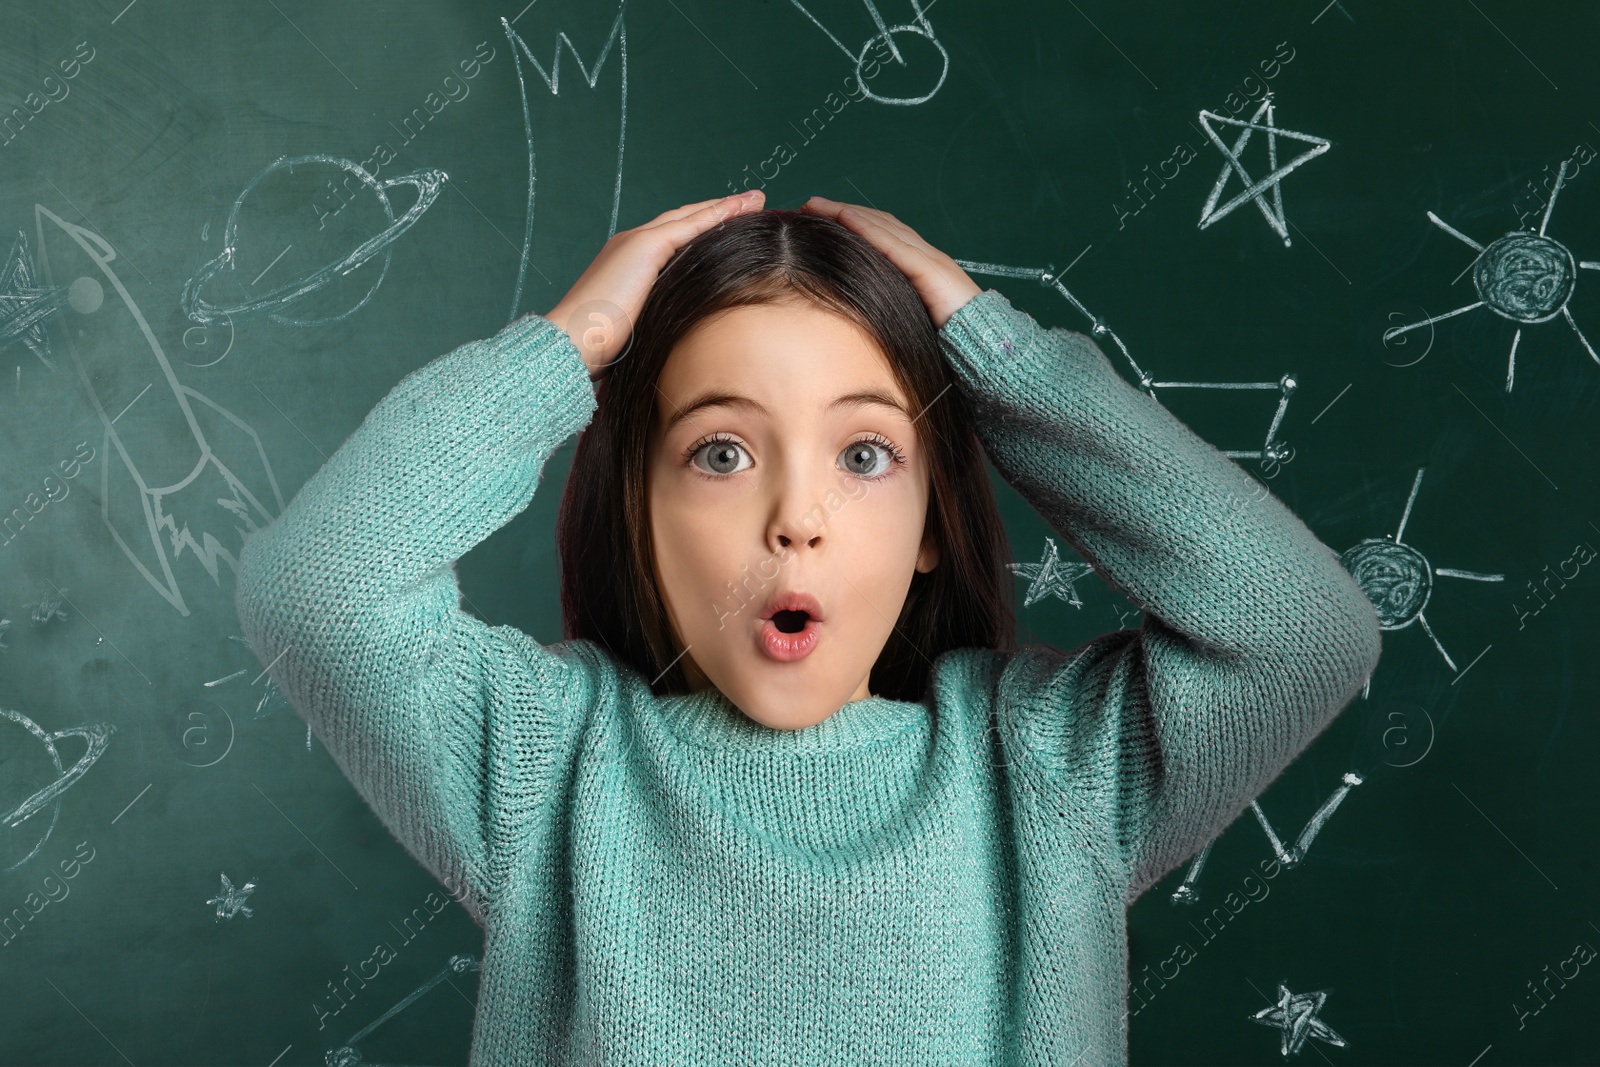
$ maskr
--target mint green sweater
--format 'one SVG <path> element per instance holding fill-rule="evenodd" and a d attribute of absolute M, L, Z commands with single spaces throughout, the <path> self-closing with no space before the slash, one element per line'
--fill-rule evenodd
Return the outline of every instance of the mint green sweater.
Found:
<path fill-rule="evenodd" d="M 1124 1065 L 1127 1057 L 1127 905 L 1224 829 L 1345 706 L 1374 669 L 1381 646 L 1375 610 L 1332 552 L 1257 481 L 1118 374 L 1088 336 L 1043 327 L 990 289 L 966 303 L 939 336 L 994 466 L 1104 578 L 1146 609 L 1141 627 L 1108 633 L 1071 651 L 960 649 L 938 657 L 925 700 L 858 699 L 803 731 L 775 731 L 746 718 L 716 690 L 656 699 L 642 676 L 585 639 L 543 646 L 513 627 L 488 625 L 462 610 L 453 563 L 528 505 L 552 450 L 588 423 L 597 404 L 586 368 L 565 332 L 532 315 L 410 372 L 374 409 L 275 521 L 245 541 L 235 597 L 246 640 L 377 816 L 485 930 L 471 1064 Z"/>

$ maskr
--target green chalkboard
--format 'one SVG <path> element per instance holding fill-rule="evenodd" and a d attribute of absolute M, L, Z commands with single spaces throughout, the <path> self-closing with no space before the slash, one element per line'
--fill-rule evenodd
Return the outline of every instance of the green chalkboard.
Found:
<path fill-rule="evenodd" d="M 1389 629 L 1370 689 L 1202 855 L 1138 899 L 1131 910 L 1133 1063 L 1595 1063 L 1597 742 L 1596 403 L 1600 395 L 1600 83 L 1592 57 L 1600 9 L 1550 2 L 1013 2 L 878 0 L 424 2 L 3 2 L 0 13 L 0 784 L 0 1064 L 465 1063 L 469 1049 L 482 932 L 381 827 L 239 638 L 232 593 L 241 539 L 270 521 L 399 378 L 438 355 L 556 302 L 609 235 L 683 203 L 759 183 L 777 208 L 817 193 L 890 210 L 1045 324 L 1092 331 L 1114 363 L 1291 506 L 1368 586 Z M 562 638 L 552 532 L 568 441 L 530 508 L 463 558 L 458 575 L 472 611 L 550 642 Z M 1022 637 L 1063 648 L 1138 620 L 1136 608 L 1095 576 L 1019 610 Z M 1072 550 L 996 478 L 1016 563 Z M 359 970 L 359 995 L 333 1000 L 332 985 Z"/>

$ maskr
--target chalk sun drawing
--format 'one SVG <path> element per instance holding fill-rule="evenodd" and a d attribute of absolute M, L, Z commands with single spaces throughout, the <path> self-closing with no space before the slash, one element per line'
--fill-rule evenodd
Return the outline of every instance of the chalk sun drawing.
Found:
<path fill-rule="evenodd" d="M 21 340 L 46 367 L 54 370 L 48 336 L 44 328 L 45 322 L 73 298 L 72 292 L 65 288 L 41 286 L 37 283 L 35 266 L 23 231 L 19 230 L 5 265 L 0 271 L 0 351 Z"/>
<path fill-rule="evenodd" d="M 1268 459 L 1284 462 L 1292 455 L 1293 449 L 1277 436 L 1291 396 L 1299 386 L 1294 374 L 1286 374 L 1275 382 L 1215 382 L 1157 381 L 1136 363 L 1121 339 L 1102 318 L 1091 313 L 1062 283 L 1053 266 L 1037 269 L 957 259 L 956 263 L 968 272 L 997 277 L 1034 279 L 1046 288 L 1053 288 L 1091 323 L 1091 335 L 1096 338 L 1109 338 L 1127 361 L 1138 379 L 1139 387 L 1160 404 L 1157 389 L 1201 389 L 1274 390 L 1279 393 L 1279 402 L 1273 415 L 1262 448 L 1252 450 L 1223 450 L 1223 454 L 1232 458 Z"/>
<path fill-rule="evenodd" d="M 512 55 L 523 107 L 524 129 L 528 161 L 528 182 L 524 233 L 518 270 L 508 323 L 518 316 L 531 251 L 535 213 L 536 159 L 535 142 L 527 84 L 523 70 L 523 58 L 531 64 L 553 96 L 560 96 L 559 88 L 562 45 L 570 52 L 589 88 L 594 90 L 614 43 L 618 47 L 620 75 L 619 117 L 615 172 L 612 188 L 611 215 L 607 238 L 615 234 L 619 212 L 627 113 L 627 50 L 624 17 L 625 4 L 619 4 L 615 20 L 591 71 L 565 32 L 558 33 L 550 66 L 548 70 L 536 59 L 528 45 L 503 16 L 501 21 Z"/>
<path fill-rule="evenodd" d="M 54 779 L 37 787 L 32 785 L 31 771 L 15 756 L 24 750 L 13 740 L 7 740 L 3 750 L 11 754 L 5 762 L 9 778 L 14 774 L 22 774 L 24 787 L 34 791 L 9 811 L 0 813 L 0 855 L 8 855 L 21 851 L 19 826 L 46 806 L 53 804 L 54 810 L 49 824 L 26 854 L 8 864 L 3 870 L 13 870 L 32 858 L 49 838 L 60 816 L 63 793 L 82 777 L 105 752 L 116 726 L 107 722 L 96 722 L 48 733 L 23 712 L 0 708 L 0 720 L 8 721 L 32 735 L 40 744 L 54 771 Z M 55 743 L 70 737 L 82 738 L 86 744 L 85 751 L 69 770 L 64 767 Z M 5 795 L 12 795 L 17 784 L 14 780 L 5 782 Z"/>
<path fill-rule="evenodd" d="M 261 502 L 268 492 L 280 513 L 285 504 L 257 432 L 229 410 L 178 380 L 164 347 L 113 266 L 118 254 L 99 233 L 66 221 L 38 203 L 35 208 L 39 253 L 47 281 L 68 264 L 67 254 L 86 256 L 115 292 L 154 364 L 132 354 L 139 349 L 113 303 L 85 304 L 76 328 L 62 331 L 82 385 L 104 427 L 101 467 L 101 521 L 145 581 L 185 617 L 190 611 L 171 563 L 188 549 L 215 582 L 219 581 L 218 562 L 225 559 L 237 572 L 238 560 L 207 527 L 196 533 L 191 524 L 229 530 L 240 538 L 277 515 Z M 239 476 L 244 464 L 225 462 L 212 442 L 214 437 L 247 454 L 255 491 Z M 101 395 L 116 396 L 122 387 L 137 394 L 112 416 Z M 57 238 L 62 252 L 52 257 L 46 239 L 46 221 L 69 240 Z M 100 357 L 91 375 L 78 351 L 86 347 Z M 166 388 L 136 387 L 139 381 L 152 373 Z M 115 423 L 126 417 L 138 427 L 125 438 Z M 144 467 L 174 475 L 173 481 L 145 472 Z M 173 440 L 192 445 L 192 452 L 174 446 Z M 111 479 L 113 463 L 119 464 L 116 484 Z M 127 537 L 118 522 L 128 525 Z"/>
<path fill-rule="evenodd" d="M 1299 132 L 1278 128 L 1274 121 L 1273 92 L 1269 90 L 1249 120 L 1242 120 L 1204 110 L 1199 112 L 1199 120 L 1207 136 L 1225 157 L 1225 163 L 1202 209 L 1198 228 L 1205 229 L 1248 201 L 1254 202 L 1271 228 L 1279 235 L 1286 247 L 1292 245 L 1282 204 L 1281 180 L 1306 162 L 1328 151 L 1332 144 L 1328 140 Z M 1253 179 L 1239 157 L 1253 134 L 1258 131 L 1265 134 L 1270 171 L 1260 180 Z M 1311 148 L 1281 166 L 1278 161 L 1277 141 L 1280 137 L 1312 144 Z M 1225 144 L 1212 125 L 1213 121 L 1240 128 L 1241 132 L 1231 147 Z M 1221 205 L 1217 203 L 1228 181 L 1236 173 L 1245 186 L 1243 190 Z M 1271 189 L 1272 203 L 1270 208 L 1262 193 Z M 1258 121 L 1265 115 L 1265 124 Z"/>
<path fill-rule="evenodd" d="M 1479 300 L 1439 315 L 1384 331 L 1385 342 L 1402 333 L 1483 307 L 1518 325 L 1510 344 L 1505 385 L 1507 394 L 1513 391 L 1516 352 L 1524 326 L 1545 322 L 1561 315 L 1590 356 L 1600 364 L 1600 356 L 1576 323 L 1568 305 L 1575 288 L 1578 269 L 1600 270 L 1600 261 L 1576 261 L 1569 249 L 1545 233 L 1567 174 L 1569 160 L 1563 160 L 1537 232 L 1518 230 L 1506 233 L 1485 246 L 1450 226 L 1430 210 L 1427 217 L 1438 226 L 1479 253 L 1470 269 Z"/>
<path fill-rule="evenodd" d="M 1080 562 L 1061 562 L 1055 539 L 1046 537 L 1043 556 L 1038 564 L 1008 563 L 1007 567 L 1012 573 L 1030 580 L 1023 607 L 1028 607 L 1049 596 L 1056 596 L 1080 609 L 1084 606 L 1074 584 L 1077 580 L 1094 572 L 1093 566 Z"/>
<path fill-rule="evenodd" d="M 857 52 L 847 46 L 797 0 L 791 0 L 795 7 L 818 27 L 855 64 L 855 75 L 866 96 L 881 103 L 899 105 L 916 105 L 931 99 L 942 86 L 949 72 L 949 54 L 937 38 L 922 6 L 917 0 L 911 0 L 914 23 L 888 26 L 872 0 L 862 0 L 878 32 L 868 39 Z M 869 80 L 861 77 L 866 58 L 880 38 L 900 67 L 906 67 L 906 61 L 895 41 L 896 33 L 925 40 L 937 51 L 941 65 L 937 80 L 931 89 L 918 96 L 892 97 L 874 92 L 868 85 Z"/>
<path fill-rule="evenodd" d="M 359 1031 L 341 1046 L 325 1052 L 324 1061 L 330 1067 L 356 1067 L 365 1063 L 357 1046 L 379 1027 L 401 1012 L 452 974 L 462 974 L 479 972 L 480 962 L 474 956 L 457 954 L 451 957 L 443 968 L 394 1005 L 380 1017 Z"/>
<path fill-rule="evenodd" d="M 367 304 L 381 285 L 393 261 L 392 244 L 422 216 L 436 199 L 448 177 L 442 170 L 425 169 L 380 180 L 351 160 L 319 154 L 280 158 L 256 174 L 235 199 L 225 228 L 222 252 L 197 270 L 184 285 L 179 302 L 187 318 L 203 325 L 267 310 L 272 320 L 286 325 L 310 326 L 323 325 L 343 320 Z M 316 164 L 338 167 L 355 175 L 373 193 L 389 224 L 340 259 L 259 296 L 220 306 L 204 300 L 205 287 L 223 271 L 234 274 L 238 247 L 238 228 L 241 209 L 261 180 L 283 168 Z M 315 319 L 294 319 L 281 310 L 367 263 L 381 252 L 384 256 L 383 266 L 374 282 L 355 305 L 337 314 Z M 399 185 L 409 185 L 417 191 L 417 200 L 397 219 L 386 191 Z"/>
<path fill-rule="evenodd" d="M 1309 1036 L 1339 1047 L 1346 1047 L 1346 1041 L 1318 1017 L 1330 990 L 1298 994 L 1291 993 L 1286 985 L 1278 983 L 1278 1001 L 1248 1017 L 1251 1021 L 1280 1030 L 1280 1052 L 1285 1057 L 1298 1053 Z"/>
<path fill-rule="evenodd" d="M 1488 582 L 1504 581 L 1504 575 L 1434 567 L 1418 549 L 1403 542 L 1403 533 L 1423 477 L 1425 467 L 1418 470 L 1395 534 L 1363 539 L 1340 555 L 1341 561 L 1373 603 L 1383 630 L 1403 629 L 1416 622 L 1429 637 L 1449 667 L 1456 671 L 1456 666 L 1422 613 L 1432 593 L 1434 577 L 1451 577 Z M 1370 694 L 1370 676 L 1363 692 L 1364 698 Z"/>
<path fill-rule="evenodd" d="M 1285 847 L 1256 800 L 1252 800 L 1250 807 L 1268 838 L 1278 862 L 1285 870 L 1292 870 L 1302 863 L 1315 837 L 1354 786 L 1364 782 L 1358 773 L 1348 772 L 1342 778 L 1342 783 L 1318 809 L 1303 828 L 1292 846 Z M 1200 899 L 1198 880 L 1216 839 L 1203 848 L 1191 865 L 1182 882 L 1170 898 L 1173 905 L 1192 905 Z"/>

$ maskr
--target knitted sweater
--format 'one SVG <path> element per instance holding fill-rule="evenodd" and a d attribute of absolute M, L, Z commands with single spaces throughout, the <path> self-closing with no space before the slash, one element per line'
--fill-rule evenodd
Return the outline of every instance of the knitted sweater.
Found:
<path fill-rule="evenodd" d="M 1145 609 L 1141 627 L 1108 633 L 1071 651 L 962 649 L 939 656 L 924 700 L 857 699 L 810 728 L 784 732 L 749 720 L 717 690 L 657 699 L 641 675 L 586 639 L 542 645 L 512 626 L 491 626 L 462 610 L 454 562 L 528 505 L 552 450 L 588 423 L 597 403 L 587 369 L 565 332 L 531 314 L 404 376 L 273 523 L 249 535 L 241 553 L 236 602 L 246 640 L 360 794 L 400 843 L 460 901 L 485 932 L 472 1065 L 1124 1065 L 1128 1014 L 1127 905 L 1231 823 L 1363 686 L 1381 651 L 1376 611 L 1330 549 L 1256 480 L 1117 373 L 1090 337 L 1040 325 L 991 289 L 961 307 L 939 338 L 993 465 L 1104 578 Z"/>

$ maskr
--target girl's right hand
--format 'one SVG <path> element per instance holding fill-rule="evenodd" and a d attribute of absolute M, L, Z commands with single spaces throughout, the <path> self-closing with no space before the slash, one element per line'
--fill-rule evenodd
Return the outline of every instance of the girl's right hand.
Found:
<path fill-rule="evenodd" d="M 565 330 L 580 353 L 594 381 L 625 352 L 633 325 L 658 274 L 677 249 L 723 220 L 749 210 L 760 210 L 765 198 L 761 189 L 690 204 L 665 212 L 644 225 L 614 234 L 562 299 L 544 318 Z"/>

